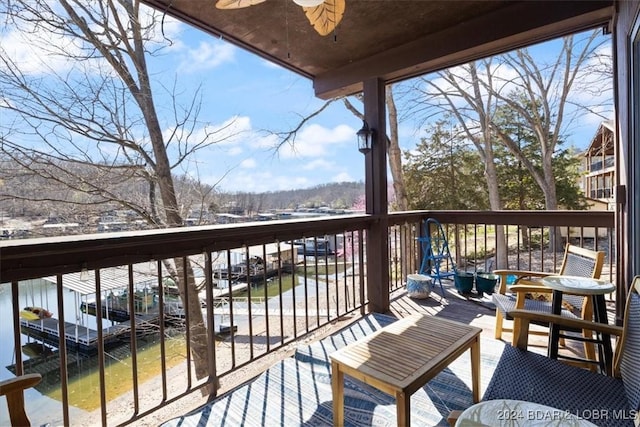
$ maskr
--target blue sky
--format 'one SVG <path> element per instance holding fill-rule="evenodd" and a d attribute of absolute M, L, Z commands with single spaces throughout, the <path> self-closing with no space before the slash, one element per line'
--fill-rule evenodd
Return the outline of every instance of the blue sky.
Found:
<path fill-rule="evenodd" d="M 330 182 L 363 180 L 364 173 L 363 156 L 356 150 L 355 133 L 362 124 L 339 102 L 311 120 L 299 133 L 295 146 L 284 145 L 278 152 L 273 148 L 279 141 L 267 131 L 277 132 L 292 129 L 302 117 L 318 109 L 324 102 L 314 97 L 311 81 L 183 24 L 176 24 L 175 32 L 176 42 L 167 55 L 175 59 L 161 58 L 169 76 L 175 75 L 167 64 L 173 64 L 182 84 L 202 84 L 204 117 L 214 123 L 221 124 L 234 120 L 241 132 L 233 138 L 233 142 L 223 142 L 210 153 L 198 157 L 200 178 L 209 184 L 218 183 L 221 188 L 232 191 L 247 190 L 255 192 L 307 187 Z M 602 118 L 596 115 L 583 114 L 571 125 L 567 143 L 586 149 Z M 405 121 L 400 124 L 400 144 L 403 149 L 412 149 L 426 133 L 415 122 Z M 543 60 L 549 50 L 552 57 L 558 42 L 552 42 L 530 49 Z"/>
<path fill-rule="evenodd" d="M 325 102 L 314 97 L 311 81 L 182 23 L 165 17 L 162 37 L 158 28 L 155 40 L 163 48 L 159 54 L 148 61 L 153 80 L 155 101 L 167 135 L 171 135 L 171 98 L 168 94 L 174 86 L 179 104 L 188 105 L 198 89 L 201 102 L 198 125 L 193 131 L 196 138 L 208 129 L 219 129 L 215 136 L 220 142 L 200 152 L 174 172 L 188 174 L 208 184 L 215 184 L 220 190 L 257 192 L 304 188 L 331 182 L 362 181 L 364 176 L 364 157 L 357 151 L 355 134 L 362 124 L 338 101 L 302 127 L 294 145 L 285 145 L 276 151 L 279 141 L 273 132 L 284 132 L 294 128 L 303 117 L 317 110 Z M 572 126 L 567 142 L 582 148 L 587 147 L 601 120 L 597 115 L 582 114 Z M 4 49 L 11 47 L 24 65 L 33 61 L 34 66 L 26 65 L 34 73 L 39 73 L 33 44 L 28 40 L 4 31 L 1 41 Z M 405 151 L 414 148 L 426 131 L 409 119 L 400 123 L 400 145 Z M 552 44 L 539 46 L 531 50 L 542 58 L 553 48 Z M 56 68 L 55 61 L 47 59 L 49 67 Z M 594 86 L 608 83 L 595 81 Z"/>
<path fill-rule="evenodd" d="M 203 151 L 183 172 L 201 176 L 201 180 L 229 191 L 268 191 L 307 187 L 332 182 L 363 180 L 364 172 L 363 156 L 357 150 L 355 135 L 362 123 L 339 103 L 331 106 L 301 129 L 294 145 L 286 144 L 276 151 L 280 139 L 272 133 L 287 131 L 297 126 L 302 117 L 315 111 L 325 103 L 314 96 L 311 81 L 184 24 L 177 24 L 171 37 L 175 45 L 168 48 L 163 55 L 150 63 L 151 67 L 163 70 L 166 84 L 170 84 L 177 72 L 178 84 L 191 94 L 200 86 L 203 108 L 199 118 L 216 126 L 230 125 L 234 130 L 231 138 Z"/>

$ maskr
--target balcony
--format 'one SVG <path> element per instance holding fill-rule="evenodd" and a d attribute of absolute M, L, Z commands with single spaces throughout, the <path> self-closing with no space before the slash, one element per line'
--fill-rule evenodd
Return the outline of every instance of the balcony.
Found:
<path fill-rule="evenodd" d="M 2 343 L 10 343 L 2 356 L 3 379 L 16 374 L 39 372 L 44 376 L 41 385 L 28 392 L 27 411 L 34 424 L 156 424 L 189 411 L 206 401 L 209 393 L 203 393 L 219 380 L 218 396 L 225 393 L 279 360 L 292 354 L 297 345 L 319 339 L 389 301 L 387 311 L 399 318 L 418 311 L 480 326 L 488 337 L 493 337 L 494 311 L 486 297 L 462 297 L 446 282 L 446 300 L 435 293 L 430 299 L 419 301 L 408 298 L 403 286 L 407 275 L 415 272 L 421 256 L 417 240 L 422 219 L 433 216 L 445 226 L 457 268 L 472 271 L 508 268 L 555 271 L 561 263 L 564 242 L 601 250 L 607 254 L 602 278 L 616 282 L 614 217 L 612 212 L 437 212 L 396 213 L 382 218 L 366 215 L 163 230 L 1 242 L 1 292 L 5 325 L 0 330 Z M 382 281 L 367 268 L 381 254 L 386 254 L 383 261 L 390 278 Z M 46 308 L 52 316 L 28 320 L 29 314 L 19 315 L 25 306 Z M 184 291 L 181 282 L 198 287 L 198 298 L 178 299 Z M 384 230 L 385 251 L 370 244 L 376 230 Z M 193 346 L 203 345 L 204 360 L 195 360 Z M 2 403 L 0 420 L 8 419 Z M 499 235 L 506 245 L 495 245 Z M 210 327 L 204 329 L 201 317 Z"/>
<path fill-rule="evenodd" d="M 603 161 L 600 156 L 591 158 L 590 163 L 589 172 L 592 173 L 608 169 L 613 169 L 615 166 L 615 156 L 611 155 L 606 157 Z"/>

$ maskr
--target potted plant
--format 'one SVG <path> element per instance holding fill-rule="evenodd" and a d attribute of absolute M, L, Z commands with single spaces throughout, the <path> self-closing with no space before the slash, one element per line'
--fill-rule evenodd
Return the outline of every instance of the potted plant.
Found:
<path fill-rule="evenodd" d="M 488 294 L 492 294 L 495 290 L 495 288 L 499 278 L 499 276 L 494 274 L 482 272 L 478 272 L 476 276 L 476 288 L 477 292 L 481 295 L 485 292 Z"/>
<path fill-rule="evenodd" d="M 454 282 L 455 286 L 459 293 L 464 294 L 471 293 L 474 283 L 474 273 L 467 272 L 465 271 L 461 271 L 455 270 L 454 275 Z"/>

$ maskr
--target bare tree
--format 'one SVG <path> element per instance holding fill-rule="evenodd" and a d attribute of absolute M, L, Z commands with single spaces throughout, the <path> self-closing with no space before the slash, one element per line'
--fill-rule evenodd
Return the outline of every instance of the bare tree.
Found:
<path fill-rule="evenodd" d="M 497 171 L 494 153 L 494 140 L 491 126 L 495 105 L 495 96 L 490 92 L 483 91 L 478 74 L 478 64 L 473 62 L 457 68 L 445 70 L 439 73 L 440 80 L 421 79 L 420 89 L 428 98 L 438 100 L 438 103 L 428 104 L 428 110 L 434 108 L 444 111 L 448 111 L 451 116 L 456 119 L 466 138 L 474 144 L 485 166 L 484 172 L 489 198 L 489 205 L 492 210 L 498 210 L 502 209 L 497 177 Z M 505 232 L 503 227 L 496 227 L 496 252 L 500 258 L 496 260 L 498 269 L 507 266 L 507 257 Z M 491 69 L 491 58 L 478 62 L 483 65 L 485 69 Z M 490 80 L 494 77 L 490 72 L 484 76 Z"/>
<path fill-rule="evenodd" d="M 474 62 L 439 72 L 434 75 L 420 78 L 411 89 L 420 95 L 411 101 L 411 108 L 426 121 L 443 113 L 452 114 L 464 130 L 469 140 L 473 142 L 485 164 L 485 177 L 488 189 L 491 209 L 501 209 L 503 205 L 499 194 L 494 153 L 495 143 L 503 144 L 518 159 L 534 178 L 544 195 L 546 210 L 558 209 L 552 164 L 558 141 L 568 132 L 578 116 L 586 111 L 593 112 L 602 106 L 601 95 L 590 100 L 579 97 L 588 88 L 606 88 L 607 84 L 593 84 L 594 76 L 599 79 L 607 73 L 603 68 L 608 62 L 602 49 L 608 42 L 594 31 L 581 36 L 568 36 L 562 40 L 556 56 L 546 61 L 541 61 L 527 49 L 522 49 L 503 55 Z M 518 113 L 522 121 L 535 136 L 542 152 L 541 164 L 537 165 L 528 158 L 514 138 L 497 124 L 496 115 L 498 108 L 505 105 Z M 506 264 L 506 250 L 502 259 L 497 261 L 499 267 Z"/>
<path fill-rule="evenodd" d="M 586 110 L 593 112 L 596 105 L 586 102 L 579 104 L 575 97 L 576 92 L 598 90 L 611 84 L 592 84 L 593 76 L 606 77 L 606 70 L 600 70 L 601 66 L 606 66 L 607 61 L 600 63 L 602 56 L 600 49 L 605 42 L 596 31 L 592 31 L 585 37 L 567 36 L 562 41 L 562 47 L 555 58 L 547 64 L 538 62 L 527 49 L 520 49 L 497 58 L 501 67 L 505 66 L 516 72 L 516 77 L 498 76 L 494 85 L 485 80 L 480 80 L 486 90 L 492 92 L 498 100 L 517 112 L 527 126 L 534 134 L 539 144 L 542 156 L 541 169 L 536 166 L 521 150 L 516 140 L 498 126 L 493 126 L 494 131 L 501 141 L 518 160 L 522 162 L 543 192 L 547 211 L 558 209 L 555 182 L 552 165 L 555 150 L 566 129 L 578 114 L 584 114 Z M 576 107 L 572 112 L 567 110 L 570 105 Z M 500 88 L 512 86 L 508 92 Z M 592 64 L 588 61 L 597 59 L 597 64 Z M 599 97 L 594 97 L 600 107 Z M 582 76 L 586 81 L 579 81 Z"/>
<path fill-rule="evenodd" d="M 167 91 L 174 104 L 168 107 L 172 113 L 160 115 L 157 108 L 147 57 L 158 52 L 163 43 L 157 43 L 160 17 L 150 9 L 141 7 L 139 0 L 59 0 L 55 2 L 40 0 L 10 0 L 0 8 L 5 24 L 3 32 L 13 31 L 28 38 L 30 45 L 38 48 L 42 57 L 37 69 L 31 68 L 4 44 L 0 53 L 0 83 L 2 90 L 0 113 L 4 115 L 1 131 L 0 151 L 28 173 L 60 188 L 84 195 L 83 201 L 60 197 L 56 200 L 68 203 L 115 204 L 135 211 L 150 224 L 159 227 L 183 226 L 183 215 L 177 198 L 172 171 L 185 164 L 195 152 L 219 141 L 222 131 L 199 121 L 200 99 L 197 92 L 186 105 L 179 105 L 174 88 Z M 207 333 L 190 263 L 175 259 L 176 279 L 191 320 L 191 348 L 198 379 L 209 375 Z M 117 192 L 118 184 L 134 182 L 146 186 L 147 198 L 136 197 L 137 192 Z M 181 277 L 189 277 L 185 284 Z"/>
<path fill-rule="evenodd" d="M 395 101 L 393 91 L 393 85 L 386 88 L 385 100 L 388 114 L 389 134 L 384 133 L 388 155 L 388 161 L 392 177 L 395 196 L 395 209 L 398 211 L 404 211 L 408 210 L 408 200 L 402 172 L 402 153 L 399 143 L 399 134 L 398 130 L 399 122 L 398 110 Z M 278 135 L 281 141 L 278 148 L 286 143 L 295 144 L 295 139 L 300 129 L 314 117 L 318 115 L 334 102 L 341 100 L 347 110 L 360 120 L 364 120 L 364 113 L 352 102 L 352 98 L 346 97 L 341 97 L 328 100 L 322 106 L 312 113 L 302 118 L 294 129 L 279 133 Z M 414 260 L 403 257 L 403 271 L 407 273 L 414 272 L 416 267 Z M 403 249 L 403 253 L 407 254 L 411 253 L 411 246 L 413 242 L 404 240 L 401 244 Z M 362 95 L 360 93 L 353 98 L 358 101 L 362 102 Z M 412 235 L 407 232 L 404 232 L 400 235 L 404 237 Z"/>
<path fill-rule="evenodd" d="M 386 86 L 385 100 L 388 114 L 389 128 L 388 145 L 388 160 L 393 180 L 393 185 L 397 210 L 402 211 L 409 210 L 407 193 L 402 172 L 402 153 L 399 142 L 399 120 L 398 111 L 395 100 L 393 90 L 393 85 Z"/>

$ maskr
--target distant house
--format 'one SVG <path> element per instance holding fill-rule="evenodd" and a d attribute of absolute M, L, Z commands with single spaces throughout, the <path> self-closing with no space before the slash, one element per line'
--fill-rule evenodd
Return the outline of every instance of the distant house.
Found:
<path fill-rule="evenodd" d="M 578 238 L 582 237 L 587 238 L 595 238 L 595 228 L 591 227 L 568 227 L 561 227 L 560 229 L 562 237 L 566 237 L 568 231 L 571 238 Z M 587 209 L 593 211 L 600 211 L 611 210 L 612 204 L 598 199 L 594 199 L 587 197 Z M 598 237 L 603 238 L 608 236 L 609 230 L 605 228 L 598 228 Z"/>
<path fill-rule="evenodd" d="M 58 236 L 66 234 L 76 234 L 80 225 L 77 223 L 46 223 L 42 225 L 42 234 L 46 236 Z"/>
<path fill-rule="evenodd" d="M 588 210 L 615 210 L 615 194 L 614 190 L 615 182 L 615 125 L 613 121 L 604 121 L 600 125 L 588 148 L 583 154 L 583 173 L 579 184 L 586 197 Z M 569 229 L 561 227 L 561 236 L 566 237 L 568 231 L 571 238 L 586 237 L 595 238 L 595 228 L 570 227 Z M 607 237 L 608 229 L 598 229 L 598 238 Z"/>
<path fill-rule="evenodd" d="M 594 199 L 606 203 L 608 210 L 614 210 L 615 196 L 614 192 L 615 180 L 615 125 L 613 121 L 603 121 L 599 127 L 590 145 L 584 154 L 584 174 L 581 185 L 585 195 L 590 199 Z"/>
<path fill-rule="evenodd" d="M 216 219 L 216 223 L 220 224 L 224 224 L 239 223 L 244 222 L 248 219 L 245 216 L 241 215 L 234 214 L 228 213 L 220 213 L 215 215 Z"/>

